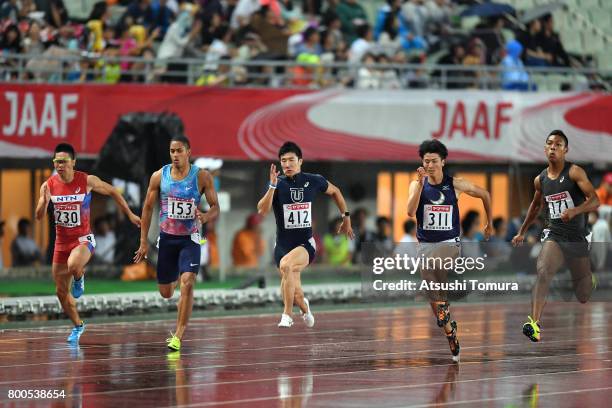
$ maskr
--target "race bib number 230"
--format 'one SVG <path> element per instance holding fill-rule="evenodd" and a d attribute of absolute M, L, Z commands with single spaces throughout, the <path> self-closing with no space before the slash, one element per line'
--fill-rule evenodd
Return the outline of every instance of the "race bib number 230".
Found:
<path fill-rule="evenodd" d="M 63 227 L 70 228 L 77 227 L 81 225 L 80 212 L 80 204 L 55 204 L 54 209 L 55 221 L 56 225 Z"/>

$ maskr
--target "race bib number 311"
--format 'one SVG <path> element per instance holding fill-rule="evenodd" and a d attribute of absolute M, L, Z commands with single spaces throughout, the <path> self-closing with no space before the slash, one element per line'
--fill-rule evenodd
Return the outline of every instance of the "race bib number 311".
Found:
<path fill-rule="evenodd" d="M 560 219 L 561 215 L 565 210 L 570 208 L 574 208 L 574 204 L 571 196 L 568 191 L 563 191 L 563 192 L 546 196 L 545 197 L 546 203 L 547 201 L 550 217 L 552 219 Z"/>
<path fill-rule="evenodd" d="M 434 205 L 428 204 L 424 206 L 423 230 L 434 230 L 443 231 L 452 230 L 453 220 L 453 205 Z"/>
<path fill-rule="evenodd" d="M 196 207 L 195 203 L 193 199 L 186 200 L 169 196 L 168 199 L 168 218 L 173 219 L 183 220 L 188 219 L 194 219 L 196 215 Z"/>
<path fill-rule="evenodd" d="M 56 225 L 63 227 L 72 228 L 77 227 L 81 225 L 80 212 L 80 204 L 55 204 L 54 209 L 55 221 Z"/>
<path fill-rule="evenodd" d="M 311 228 L 312 224 L 311 203 L 306 201 L 305 203 L 285 204 L 283 207 L 284 221 L 284 225 L 285 229 Z"/>

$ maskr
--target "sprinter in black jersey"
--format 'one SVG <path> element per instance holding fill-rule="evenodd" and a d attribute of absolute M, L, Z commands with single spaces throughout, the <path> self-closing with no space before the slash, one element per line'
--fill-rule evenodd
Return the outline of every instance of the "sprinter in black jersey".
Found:
<path fill-rule="evenodd" d="M 284 310 L 278 327 L 289 327 L 293 325 L 292 313 L 294 302 L 301 310 L 303 319 L 307 327 L 313 327 L 315 321 L 310 309 L 308 300 L 304 296 L 301 286 L 300 272 L 314 261 L 316 250 L 312 229 L 312 206 L 317 194 L 324 193 L 333 197 L 343 219 L 339 232 L 347 235 L 350 239 L 354 238 L 350 218 L 346 203 L 339 189 L 320 175 L 302 172 L 302 152 L 298 145 L 292 142 L 286 142 L 280 149 L 278 155 L 284 175 L 279 177 L 275 164 L 271 164 L 268 190 L 256 206 L 260 215 L 266 215 L 272 208 L 276 219 L 277 233 L 274 257 L 281 276 L 281 292 L 284 304 Z"/>
<path fill-rule="evenodd" d="M 586 214 L 597 209 L 600 203 L 595 191 L 584 170 L 580 167 L 564 160 L 568 150 L 568 139 L 561 130 L 553 130 L 546 139 L 545 150 L 549 165 L 534 180 L 535 193 L 526 217 L 519 231 L 512 241 L 514 246 L 520 245 L 524 240 L 525 234 L 544 206 L 549 226 L 544 232 L 542 248 L 537 261 L 537 279 L 532 292 L 532 305 L 531 314 L 523 327 L 523 333 L 534 342 L 540 341 L 541 337 L 540 319 L 544 307 L 549 286 L 553 277 L 565 261 L 571 272 L 575 295 L 582 304 L 589 300 L 593 286 L 593 277 L 590 266 L 588 243 L 586 239 Z"/>

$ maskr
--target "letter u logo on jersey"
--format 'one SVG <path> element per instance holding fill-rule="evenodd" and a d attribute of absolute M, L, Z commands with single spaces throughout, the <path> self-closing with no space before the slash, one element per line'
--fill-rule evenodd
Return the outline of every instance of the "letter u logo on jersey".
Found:
<path fill-rule="evenodd" d="M 292 201 L 295 202 L 300 202 L 303 200 L 304 196 L 304 192 L 303 188 L 290 188 L 290 192 Z"/>

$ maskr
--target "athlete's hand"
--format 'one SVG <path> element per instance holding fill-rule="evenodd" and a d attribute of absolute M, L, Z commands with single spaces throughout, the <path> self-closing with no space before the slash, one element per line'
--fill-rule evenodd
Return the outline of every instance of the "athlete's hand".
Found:
<path fill-rule="evenodd" d="M 560 217 L 562 221 L 567 223 L 577 215 L 576 210 L 575 208 L 569 208 L 565 210 L 564 210 Z"/>
<path fill-rule="evenodd" d="M 196 216 L 201 223 L 202 224 L 206 224 L 209 220 L 209 218 L 208 213 L 204 212 L 202 212 L 198 209 L 196 209 Z"/>
<path fill-rule="evenodd" d="M 140 246 L 136 252 L 134 257 L 133 260 L 134 263 L 138 263 L 147 258 L 148 246 L 147 242 L 142 243 L 141 241 Z"/>
<path fill-rule="evenodd" d="M 423 167 L 419 167 L 417 170 L 417 180 L 419 184 L 423 185 L 424 181 L 424 179 L 426 176 L 426 172 L 424 168 Z"/>
<path fill-rule="evenodd" d="M 484 237 L 486 241 L 488 241 L 492 235 L 493 229 L 490 223 L 487 223 L 487 224 L 484 229 Z"/>
<path fill-rule="evenodd" d="M 518 235 L 514 236 L 511 242 L 514 247 L 521 246 L 519 245 L 523 244 L 525 237 L 523 234 L 516 234 Z"/>
<path fill-rule="evenodd" d="M 343 217 L 343 219 L 342 223 L 339 228 L 338 233 L 339 234 L 341 233 L 346 235 L 346 236 L 352 240 L 354 239 L 354 234 L 352 229 L 350 217 L 346 216 L 348 217 Z"/>
<path fill-rule="evenodd" d="M 128 217 L 131 223 L 138 227 L 139 229 L 141 226 L 141 218 L 133 213 L 131 213 Z"/>
<path fill-rule="evenodd" d="M 271 164 L 270 171 L 270 184 L 275 185 L 277 184 L 278 177 L 280 173 L 280 172 L 277 171 L 276 168 L 275 164 Z"/>

